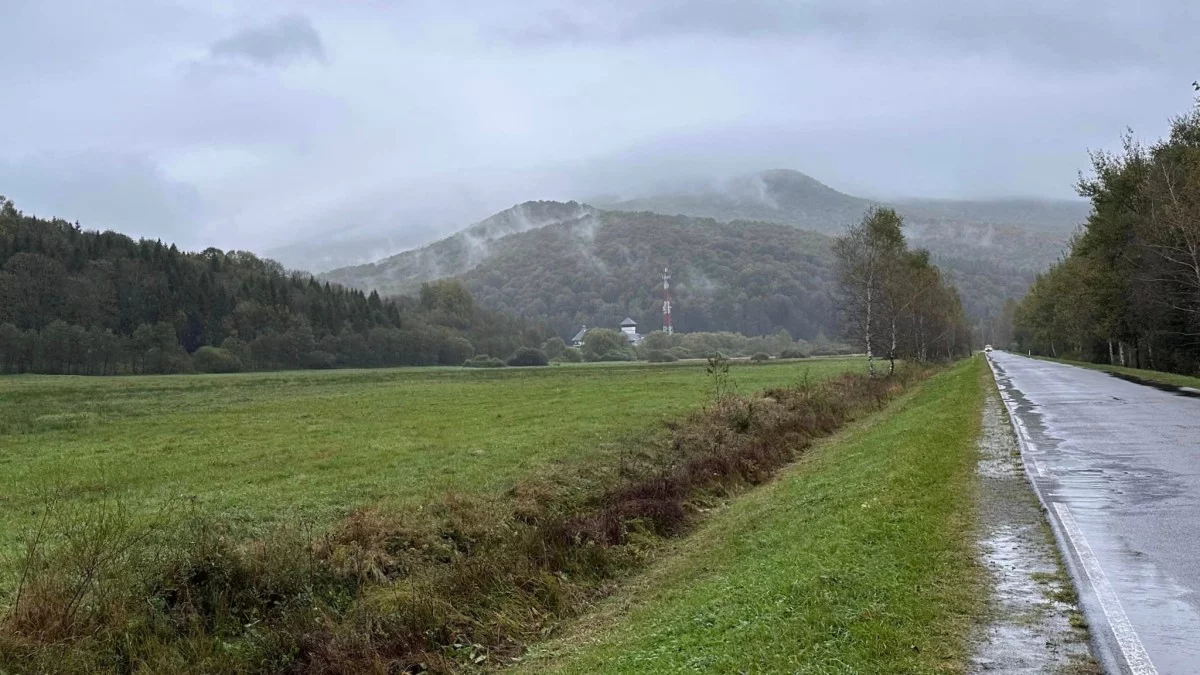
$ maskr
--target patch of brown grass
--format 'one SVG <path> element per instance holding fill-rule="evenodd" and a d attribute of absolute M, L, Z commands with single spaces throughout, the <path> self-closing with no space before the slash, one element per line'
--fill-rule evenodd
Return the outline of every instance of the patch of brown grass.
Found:
<path fill-rule="evenodd" d="M 245 543 L 209 522 L 194 522 L 180 539 L 149 545 L 139 531 L 110 518 L 105 528 L 84 517 L 65 538 L 51 523 L 30 544 L 20 588 L 10 614 L 0 624 L 0 671 L 117 672 L 148 671 L 345 673 L 452 672 L 504 663 L 612 590 L 620 577 L 639 565 L 654 542 L 687 533 L 705 504 L 765 482 L 812 443 L 866 412 L 880 408 L 919 372 L 884 380 L 848 375 L 814 385 L 775 389 L 755 397 L 720 396 L 715 404 L 674 425 L 668 444 L 629 452 L 614 469 L 526 480 L 502 498 L 486 499 L 449 495 L 441 502 L 416 510 L 390 512 L 374 507 L 358 511 L 333 530 L 315 537 L 298 527 Z"/>

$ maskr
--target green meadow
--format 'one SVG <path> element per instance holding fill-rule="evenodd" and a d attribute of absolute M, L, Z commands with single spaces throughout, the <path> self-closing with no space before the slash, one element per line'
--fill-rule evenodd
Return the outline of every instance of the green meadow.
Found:
<path fill-rule="evenodd" d="M 710 392 L 704 363 L 557 366 L 545 368 L 480 370 L 439 368 L 281 372 L 225 375 L 115 377 L 20 376 L 0 377 L 0 551 L 35 521 L 48 492 L 70 503 L 109 498 L 146 515 L 183 504 L 248 528 L 299 519 L 319 527 L 359 507 L 375 503 L 406 505 L 437 498 L 448 492 L 492 492 L 506 490 L 522 477 L 554 464 L 598 457 L 664 431 L 663 422 L 701 406 Z M 730 377 L 742 393 L 829 376 L 862 365 L 854 358 L 733 364 Z"/>

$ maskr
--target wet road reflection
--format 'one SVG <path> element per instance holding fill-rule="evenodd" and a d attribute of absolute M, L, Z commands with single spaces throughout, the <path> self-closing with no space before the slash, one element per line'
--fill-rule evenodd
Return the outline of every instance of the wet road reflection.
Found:
<path fill-rule="evenodd" d="M 1200 399 L 1108 376 L 1102 372 L 994 352 L 991 357 L 1000 388 L 1027 439 L 1026 457 L 1034 482 L 1047 502 L 1065 504 L 1098 561 L 1154 668 L 1134 672 L 1200 673 L 1200 527 Z M 1090 623 L 1104 622 L 1104 615 L 1089 611 Z"/>

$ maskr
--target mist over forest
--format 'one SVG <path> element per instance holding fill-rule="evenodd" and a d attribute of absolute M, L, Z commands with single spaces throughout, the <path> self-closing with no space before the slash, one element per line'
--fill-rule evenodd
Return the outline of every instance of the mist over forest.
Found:
<path fill-rule="evenodd" d="M 412 293 L 425 281 L 450 277 L 462 279 L 486 307 L 533 319 L 546 319 L 561 336 L 568 337 L 581 325 L 614 326 L 627 316 L 652 327 L 660 320 L 659 274 L 663 267 L 671 267 L 676 278 L 677 325 L 681 331 L 732 331 L 758 336 L 782 330 L 805 340 L 838 333 L 830 295 L 833 286 L 831 240 L 878 202 L 844 194 L 800 172 L 772 169 L 675 192 L 627 200 L 599 197 L 588 203 L 535 201 L 518 204 L 444 239 L 372 263 L 331 270 L 318 277 L 385 295 Z M 977 323 L 999 314 L 1006 299 L 1020 297 L 1038 275 L 1064 252 L 1071 233 L 1087 216 L 1086 202 L 1065 200 L 999 199 L 978 201 L 900 200 L 893 204 L 904 219 L 905 236 L 917 247 L 926 248 L 961 292 L 967 315 Z"/>
<path fill-rule="evenodd" d="M 372 8 L 295 3 L 221 8 L 188 2 L 152 9 L 135 1 L 97 18 L 55 0 L 16 3 L 8 19 L 21 29 L 2 45 L 12 66 L 0 77 L 17 105 L 0 112 L 0 189 L 24 222 L 73 223 L 82 233 L 110 231 L 181 252 L 247 252 L 293 276 L 411 307 L 426 282 L 460 283 L 481 311 L 500 314 L 566 339 L 584 325 L 611 327 L 629 316 L 646 332 L 661 324 L 660 269 L 672 269 L 680 330 L 841 339 L 831 297 L 831 242 L 875 206 L 895 209 L 910 248 L 923 251 L 959 293 L 964 313 L 983 335 L 1013 315 L 1013 304 L 1065 254 L 1093 207 L 1075 192 L 1091 151 L 1117 150 L 1123 127 L 1152 135 L 1168 130 L 1167 114 L 1191 104 L 1187 30 L 1194 8 L 1164 0 L 1137 9 L 1113 6 L 1101 13 L 1020 1 L 1001 16 L 987 7 L 960 8 L 950 23 L 935 5 L 860 8 L 830 2 L 793 6 L 751 2 L 735 10 L 706 2 L 616 4 L 587 10 L 552 0 L 457 9 L 436 4 Z M 183 350 L 194 350 L 197 319 L 144 314 L 97 324 L 131 337 L 140 324 L 170 323 Z M 10 254 L 59 256 L 13 239 Z M 65 280 L 86 273 L 84 262 L 67 259 Z M 19 330 L 41 330 L 46 321 L 23 318 Z M 216 324 L 204 334 L 223 339 L 233 333 Z M 224 314 L 197 308 L 206 325 Z M 52 53 L 38 47 L 52 37 L 62 46 Z M 267 322 L 273 332 L 291 332 L 296 326 Z"/>

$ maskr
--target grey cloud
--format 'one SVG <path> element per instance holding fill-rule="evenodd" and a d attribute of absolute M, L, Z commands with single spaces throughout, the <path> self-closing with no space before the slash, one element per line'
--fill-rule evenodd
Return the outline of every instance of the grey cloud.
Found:
<path fill-rule="evenodd" d="M 161 238 L 187 246 L 199 243 L 198 226 L 205 212 L 204 200 L 193 186 L 167 178 L 154 162 L 144 156 L 91 152 L 49 154 L 5 160 L 0 157 L 0 190 L 22 210 L 42 217 L 81 220 L 88 229 L 110 229 L 134 236 Z"/>
<path fill-rule="evenodd" d="M 527 199 L 578 199 L 605 192 L 629 195 L 774 167 L 802 170 L 836 188 L 865 196 L 1067 195 L 1089 148 L 1111 147 L 1127 125 L 1148 139 L 1164 132 L 1167 118 L 1191 105 L 1199 6 L 1185 0 L 952 3 L 928 1 L 838 0 L 717 2 L 713 0 L 615 0 L 605 3 L 540 0 L 336 3 L 305 0 L 252 3 L 132 0 L 101 9 L 86 0 L 1 0 L 13 34 L 0 44 L 0 90 L 19 105 L 0 106 L 0 190 L 25 210 L 190 244 L 265 250 L 299 240 L 385 242 L 379 246 L 410 246 Z"/>
<path fill-rule="evenodd" d="M 999 54 L 1020 62 L 1052 63 L 1063 68 L 1088 70 L 1194 60 L 1195 52 L 1191 45 L 1195 26 L 1200 22 L 1200 7 L 1185 0 L 1151 0 L 1135 3 L 1114 2 L 1018 0 L 1002 3 L 947 3 L 942 0 L 846 2 L 842 0 L 817 0 L 809 2 L 780 2 L 776 0 L 746 0 L 731 3 L 718 0 L 686 0 L 665 3 L 619 2 L 608 14 L 583 14 L 561 7 L 545 9 L 522 24 L 498 26 L 495 33 L 519 46 L 540 47 L 557 44 L 625 44 L 673 38 L 708 38 L 743 40 L 781 39 L 830 42 L 852 51 L 885 48 L 910 54 L 975 55 Z"/>
<path fill-rule="evenodd" d="M 308 18 L 302 15 L 293 14 L 281 17 L 272 23 L 246 28 L 233 35 L 215 42 L 211 47 L 210 54 L 216 59 L 242 60 L 261 65 L 273 66 L 286 64 L 296 60 L 311 59 L 324 63 L 326 59 L 324 43 Z"/>

